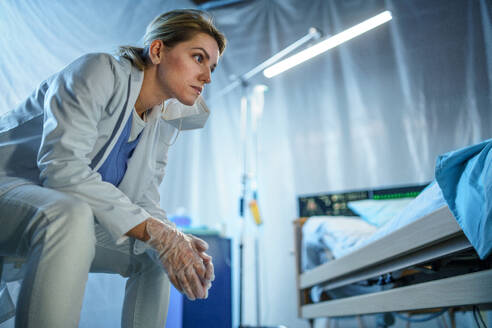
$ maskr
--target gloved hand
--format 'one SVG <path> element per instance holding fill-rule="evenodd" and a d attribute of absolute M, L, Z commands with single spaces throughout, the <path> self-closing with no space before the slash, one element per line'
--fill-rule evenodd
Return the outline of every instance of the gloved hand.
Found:
<path fill-rule="evenodd" d="M 157 251 L 162 264 L 167 273 L 172 284 L 180 291 L 184 293 L 191 300 L 199 298 L 207 298 L 209 289 L 213 276 L 213 266 L 211 263 L 211 257 L 204 252 L 209 247 L 203 240 L 183 233 L 179 231 L 170 223 L 158 221 L 154 219 L 147 220 L 146 229 L 149 236 L 147 243 Z"/>
<path fill-rule="evenodd" d="M 212 257 L 204 252 L 208 249 L 208 244 L 203 240 L 195 236 L 191 235 L 188 235 L 192 238 L 195 249 L 197 250 L 199 254 L 202 259 L 206 269 L 205 275 L 204 279 L 210 283 L 207 286 L 207 294 L 205 298 L 208 296 L 208 290 L 211 286 L 211 282 L 214 281 L 215 277 L 214 272 L 214 267 L 212 261 Z"/>

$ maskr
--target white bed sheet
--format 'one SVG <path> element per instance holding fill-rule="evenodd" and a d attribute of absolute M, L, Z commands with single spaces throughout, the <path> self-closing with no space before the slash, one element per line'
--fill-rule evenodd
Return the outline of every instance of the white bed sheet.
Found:
<path fill-rule="evenodd" d="M 342 216 L 313 216 L 308 219 L 303 226 L 302 231 L 303 234 L 301 256 L 302 261 L 301 266 L 303 271 L 308 270 L 326 262 L 331 259 L 340 257 L 346 249 L 353 247 L 359 240 L 368 238 L 378 229 L 358 217 Z"/>

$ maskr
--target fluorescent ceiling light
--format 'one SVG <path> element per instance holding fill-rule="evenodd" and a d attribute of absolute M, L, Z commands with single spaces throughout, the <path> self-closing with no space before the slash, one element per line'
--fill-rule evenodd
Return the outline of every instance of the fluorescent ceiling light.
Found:
<path fill-rule="evenodd" d="M 391 20 L 392 16 L 390 11 L 385 11 L 377 15 L 350 28 L 339 33 L 327 39 L 320 42 L 315 45 L 304 50 L 269 67 L 264 70 L 263 74 L 268 78 L 275 76 L 293 67 L 318 55 L 347 41 L 372 29 Z"/>

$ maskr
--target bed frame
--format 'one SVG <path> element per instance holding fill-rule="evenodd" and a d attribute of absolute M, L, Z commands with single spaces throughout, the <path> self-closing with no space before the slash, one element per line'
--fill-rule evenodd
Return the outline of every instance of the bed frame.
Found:
<path fill-rule="evenodd" d="M 480 261 L 449 209 L 445 206 L 426 216 L 402 228 L 351 253 L 305 272 L 301 273 L 301 261 L 302 223 L 306 220 L 300 219 L 295 221 L 295 238 L 298 302 L 298 314 L 300 318 L 309 319 L 312 325 L 313 319 L 323 317 L 334 317 L 440 308 L 451 308 L 460 307 L 466 310 L 466 306 L 479 305 L 489 308 L 492 304 L 492 267 L 490 258 L 486 261 Z M 390 273 L 434 263 L 461 254 L 469 254 L 475 261 L 476 265 L 451 276 L 447 274 L 444 278 L 398 287 L 383 291 L 314 303 L 310 300 L 309 291 L 312 286 L 323 283 L 330 290 L 357 282 L 379 277 Z"/>

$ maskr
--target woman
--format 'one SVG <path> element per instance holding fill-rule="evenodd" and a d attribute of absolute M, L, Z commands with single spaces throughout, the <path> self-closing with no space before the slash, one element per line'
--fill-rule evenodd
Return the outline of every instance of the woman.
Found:
<path fill-rule="evenodd" d="M 144 39 L 145 48 L 122 47 L 118 58 L 105 54 L 89 54 L 78 59 L 45 81 L 21 106 L 0 118 L 0 255 L 27 256 L 27 266 L 17 306 L 16 327 L 77 327 L 88 272 L 113 272 L 128 277 L 122 316 L 122 327 L 164 327 L 169 293 L 169 280 L 190 299 L 205 298 L 214 276 L 211 257 L 205 253 L 208 246 L 202 240 L 179 232 L 167 221 L 165 212 L 159 208 L 158 187 L 162 180 L 171 138 L 187 124 L 187 120 L 206 117 L 203 101 L 198 98 L 205 84 L 211 83 L 211 75 L 225 47 L 225 38 L 200 11 L 178 10 L 159 15 L 148 27 Z M 173 120 L 166 121 L 164 101 L 174 98 L 182 104 L 195 107 L 174 106 Z"/>

